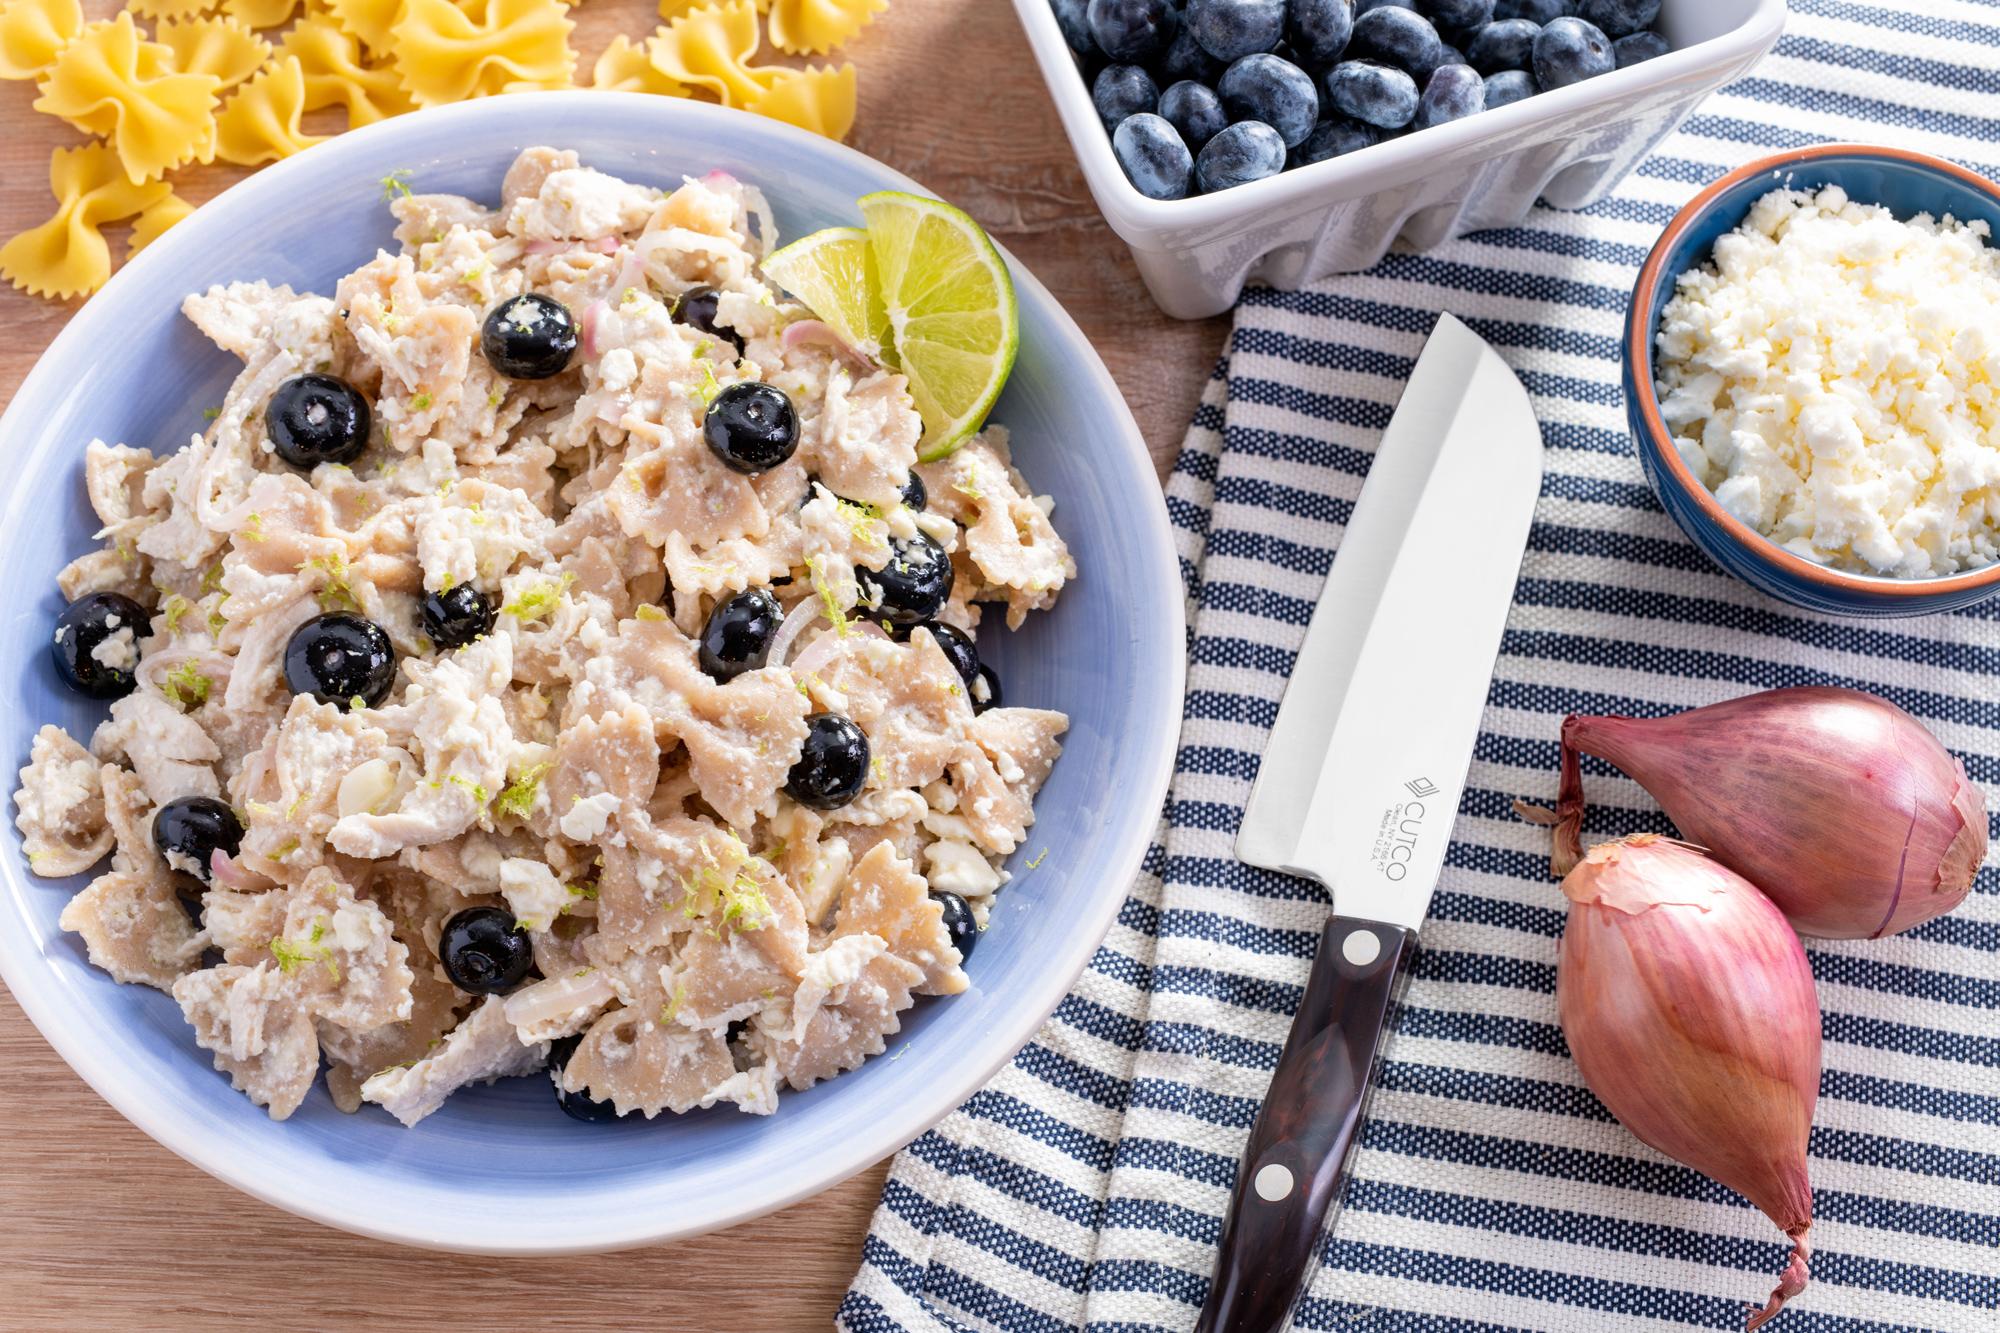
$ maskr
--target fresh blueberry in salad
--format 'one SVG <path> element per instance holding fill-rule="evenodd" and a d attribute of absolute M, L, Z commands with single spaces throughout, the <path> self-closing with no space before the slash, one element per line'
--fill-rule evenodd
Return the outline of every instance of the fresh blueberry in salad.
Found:
<path fill-rule="evenodd" d="M 767 588 L 751 588 L 717 604 L 708 617 L 699 641 L 699 662 L 704 673 L 724 684 L 742 674 L 766 666 L 771 645 L 785 614 L 775 596 Z"/>
<path fill-rule="evenodd" d="M 981 665 L 974 642 L 964 632 L 952 626 L 938 622 L 929 622 L 924 625 L 968 688 L 975 682 Z"/>
<path fill-rule="evenodd" d="M 470 583 L 460 583 L 442 591 L 425 592 L 420 604 L 420 616 L 425 635 L 438 647 L 448 649 L 464 647 L 489 633 L 496 619 L 495 607 L 489 598 Z"/>
<path fill-rule="evenodd" d="M 1174 33 L 1175 14 L 1167 0 L 1088 0 L 1087 19 L 1097 46 L 1111 60 L 1123 62 L 1143 61 L 1164 49 Z"/>
<path fill-rule="evenodd" d="M 1600 29 L 1609 38 L 1616 39 L 1651 29 L 1659 17 L 1663 0 L 1577 0 L 1574 10 L 1576 16 Z"/>
<path fill-rule="evenodd" d="M 1397 130 L 1409 125 L 1416 115 L 1420 94 L 1415 80 L 1402 69 L 1359 60 L 1342 62 L 1329 72 L 1326 82 L 1327 99 L 1334 109 L 1382 130 Z"/>
<path fill-rule="evenodd" d="M 1158 87 L 1145 69 L 1135 65 L 1112 64 L 1100 71 L 1092 86 L 1093 105 L 1107 130 L 1113 130 L 1130 116 L 1153 111 L 1158 103 Z"/>
<path fill-rule="evenodd" d="M 1442 43 L 1437 31 L 1428 20 L 1412 10 L 1381 7 L 1356 19 L 1347 54 L 1348 59 L 1368 60 L 1400 69 L 1421 84 L 1436 69 L 1442 58 Z"/>
<path fill-rule="evenodd" d="M 941 905 L 941 921 L 953 946 L 960 955 L 961 961 L 968 957 L 976 942 L 979 932 L 973 912 L 964 898 L 956 893 L 938 890 L 929 895 Z"/>
<path fill-rule="evenodd" d="M 1492 110 L 1533 97 L 1539 91 L 1534 82 L 1532 75 L 1524 71 L 1508 70 L 1487 77 L 1485 91 L 1486 110 Z"/>
<path fill-rule="evenodd" d="M 1252 54 L 1234 62 L 1225 73 L 1217 91 L 1232 122 L 1259 121 L 1276 130 L 1288 149 L 1302 142 L 1310 134 L 1319 117 L 1319 99 L 1312 77 L 1295 65 L 1270 54 Z"/>
<path fill-rule="evenodd" d="M 934 617 L 947 603 L 954 583 L 954 572 L 949 555 L 929 536 L 919 531 L 906 541 L 892 538 L 890 557 L 880 570 L 856 569 L 862 603 L 886 621 L 908 626 Z"/>
<path fill-rule="evenodd" d="M 1200 46 L 1216 59 L 1228 64 L 1250 54 L 1271 52 L 1283 37 L 1286 23 L 1286 0 L 1188 0 L 1183 20 Z"/>
<path fill-rule="evenodd" d="M 850 803 L 862 790 L 869 774 L 871 754 L 868 739 L 859 726 L 847 717 L 832 713 L 822 713 L 811 716 L 799 759 L 790 770 L 785 790 L 797 803 L 819 810 L 835 809 Z"/>
<path fill-rule="evenodd" d="M 245 829 L 233 810 L 225 802 L 212 797 L 196 795 L 176 798 L 162 805 L 155 814 L 152 829 L 152 841 L 170 866 L 212 883 L 212 857 L 218 850 L 233 856 L 239 852 Z"/>
<path fill-rule="evenodd" d="M 57 618 L 51 643 L 52 656 L 59 676 L 70 689 L 94 699 L 111 700 L 130 694 L 136 686 L 135 671 L 140 655 L 137 641 L 150 633 L 149 616 L 142 606 L 123 594 L 104 592 L 87 595 L 69 604 Z"/>
<path fill-rule="evenodd" d="M 1512 19 L 1526 19 L 1542 27 L 1557 18 L 1572 14 L 1572 0 L 1495 0 L 1494 18 L 1497 22 Z"/>
<path fill-rule="evenodd" d="M 1441 65 L 1432 75 L 1421 94 L 1414 124 L 1418 130 L 1472 116 L 1485 109 L 1484 83 L 1477 71 L 1465 64 Z"/>
<path fill-rule="evenodd" d="M 481 348 L 488 363 L 497 373 L 513 379 L 540 380 L 560 375 L 568 366 L 579 344 L 577 325 L 566 306 L 545 294 L 530 292 L 506 300 L 489 311 L 482 325 Z"/>
<path fill-rule="evenodd" d="M 1545 25 L 1536 39 L 1532 54 L 1532 71 L 1540 88 L 1546 91 L 1571 85 L 1615 69 L 1615 57 L 1609 40 L 1601 30 L 1580 18 L 1561 17 Z"/>
<path fill-rule="evenodd" d="M 709 407 L 703 425 L 704 439 L 711 451 L 729 468 L 740 473 L 755 474 L 774 468 L 789 460 L 798 445 L 799 428 L 796 412 L 788 396 L 772 385 L 745 380 L 725 387 Z"/>
<path fill-rule="evenodd" d="M 912 511 L 921 512 L 927 508 L 928 494 L 926 485 L 922 478 L 914 469 L 908 475 L 908 480 L 900 492 L 902 503 Z"/>
<path fill-rule="evenodd" d="M 1278 174 L 1286 163 L 1286 145 L 1276 130 L 1260 122 L 1246 121 L 1231 125 L 1211 139 L 1196 158 L 1196 177 L 1202 191 L 1208 193 L 1235 187 Z"/>
<path fill-rule="evenodd" d="M 744 339 L 735 329 L 716 322 L 720 292 L 712 286 L 698 285 L 683 292 L 675 305 L 673 314 L 676 319 L 711 337 L 730 344 L 740 358 L 744 348 Z"/>
<path fill-rule="evenodd" d="M 448 979 L 457 988 L 470 994 L 492 994 L 507 991 L 524 979 L 534 966 L 532 947 L 527 933 L 519 928 L 516 918 L 507 910 L 494 906 L 476 906 L 460 911 L 446 921 L 439 937 L 438 952 Z"/>
<path fill-rule="evenodd" d="M 561 1079 L 569 1061 L 582 1040 L 582 1034 L 575 1034 L 552 1041 L 547 1064 L 559 1108 L 573 1119 L 587 1123 L 600 1123 L 617 1120 L 618 1114 L 614 1103 L 591 1098 L 586 1091 L 570 1092 L 563 1087 Z"/>
<path fill-rule="evenodd" d="M 1665 37 L 1654 31 L 1642 31 L 1616 39 L 1613 43 L 1614 55 L 1617 68 L 1623 68 L 1663 56 L 1669 52 L 1670 47 Z"/>
<path fill-rule="evenodd" d="M 975 715 L 984 713 L 988 709 L 1001 706 L 1003 698 L 999 678 L 990 665 L 982 664 L 968 692 L 972 702 Z"/>
<path fill-rule="evenodd" d="M 1348 0 L 1289 0 L 1287 12 L 1286 41 L 1301 62 L 1315 68 L 1334 63 L 1345 50 L 1351 35 L 1354 15 Z"/>
<path fill-rule="evenodd" d="M 1467 62 L 1480 73 L 1489 75 L 1508 70 L 1526 70 L 1530 68 L 1534 43 L 1541 30 L 1540 25 L 1525 19 L 1497 20 L 1481 28 L 1473 37 L 1467 49 Z"/>
<path fill-rule="evenodd" d="M 1177 131 L 1186 147 L 1196 153 L 1231 122 L 1218 93 L 1206 84 L 1187 79 L 1170 85 L 1160 97 L 1159 113 Z"/>
<path fill-rule="evenodd" d="M 347 381 L 331 375 L 314 373 L 296 376 L 282 382 L 270 397 L 265 414 L 266 433 L 279 458 L 294 467 L 307 471 L 323 463 L 350 464 L 367 449 L 373 415 L 366 398 Z"/>
<path fill-rule="evenodd" d="M 1292 166 L 1308 165 L 1352 152 L 1380 141 L 1380 131 L 1369 125 L 1345 116 L 1338 116 L 1316 126 L 1313 132 L 1291 153 Z"/>
<path fill-rule="evenodd" d="M 1114 152 L 1127 177 L 1138 191 L 1151 199 L 1168 200 L 1184 198 L 1189 192 L 1194 164 L 1193 156 L 1172 124 L 1159 115 L 1148 112 L 1130 116 L 1118 125 L 1113 135 Z"/>
<path fill-rule="evenodd" d="M 308 694 L 345 712 L 357 701 L 371 707 L 386 698 L 395 681 L 396 655 L 388 634 L 378 625 L 352 613 L 334 612 L 312 617 L 291 634 L 282 659 L 286 683 L 294 694 Z"/>

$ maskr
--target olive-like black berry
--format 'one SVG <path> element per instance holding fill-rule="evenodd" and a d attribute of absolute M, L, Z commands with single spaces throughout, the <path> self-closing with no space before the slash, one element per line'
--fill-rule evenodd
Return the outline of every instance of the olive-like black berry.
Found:
<path fill-rule="evenodd" d="M 520 929 L 514 916 L 504 909 L 492 906 L 478 906 L 462 910 L 447 920 L 439 936 L 438 953 L 448 979 L 460 990 L 475 994 L 490 994 L 505 991 L 522 981 L 534 966 L 533 951 L 528 935 Z"/>
<path fill-rule="evenodd" d="M 103 592 L 87 595 L 69 604 L 57 618 L 51 644 L 52 654 L 58 674 L 69 688 L 95 699 L 115 699 L 130 694 L 136 686 L 135 669 L 139 659 L 138 641 L 149 633 L 149 618 L 143 606 L 119 593 Z M 120 636 L 129 629 L 129 638 Z"/>
<path fill-rule="evenodd" d="M 906 625 L 933 618 L 948 602 L 954 581 L 954 572 L 949 555 L 929 535 L 919 532 L 906 542 L 892 539 L 890 557 L 881 570 L 857 569 L 862 605 L 884 619 Z"/>
<path fill-rule="evenodd" d="M 789 396 L 772 386 L 751 380 L 725 386 L 709 407 L 702 428 L 707 446 L 726 466 L 739 473 L 756 474 L 777 467 L 789 459 L 797 447 L 799 432 L 797 415 Z"/>
<path fill-rule="evenodd" d="M 710 613 L 700 638 L 699 659 L 702 670 L 717 682 L 726 682 L 766 664 L 771 644 L 784 617 L 783 609 L 768 589 L 751 588 L 717 605 Z"/>
<path fill-rule="evenodd" d="M 547 295 L 529 291 L 496 305 L 487 315 L 482 326 L 481 345 L 484 356 L 493 370 L 509 378 L 534 380 L 554 377 L 567 369 L 579 343 L 577 326 L 568 308 Z"/>
<path fill-rule="evenodd" d="M 933 622 L 925 625 L 968 689 L 973 686 L 978 676 L 981 666 L 976 648 L 971 638 L 962 631 L 950 625 Z"/>
<path fill-rule="evenodd" d="M 154 816 L 151 839 L 171 867 L 196 876 L 205 883 L 212 882 L 212 855 L 219 850 L 233 856 L 239 852 L 245 829 L 231 807 L 217 798 L 196 795 L 177 798 L 162 805 Z"/>
<path fill-rule="evenodd" d="M 365 396 L 347 381 L 331 375 L 314 373 L 296 376 L 281 383 L 270 399 L 265 412 L 266 433 L 281 460 L 307 471 L 321 464 L 350 464 L 365 451 L 371 430 L 372 412 Z"/>
<path fill-rule="evenodd" d="M 377 624 L 355 615 L 337 612 L 319 615 L 299 626 L 287 643 L 283 663 L 286 682 L 294 694 L 307 694 L 346 711 L 356 699 L 371 707 L 388 695 L 396 675 L 396 656 L 388 634 Z"/>
<path fill-rule="evenodd" d="M 921 512 L 927 508 L 928 498 L 927 488 L 921 476 L 913 470 L 909 474 L 908 481 L 901 491 L 901 497 L 905 506 L 912 510 Z"/>
<path fill-rule="evenodd" d="M 492 600 L 470 583 L 460 583 L 442 592 L 427 592 L 421 602 L 421 618 L 425 633 L 438 647 L 451 649 L 466 646 L 489 633 L 497 616 Z"/>
<path fill-rule="evenodd" d="M 673 311 L 674 317 L 701 332 L 731 344 L 740 358 L 744 348 L 744 339 L 738 332 L 717 322 L 717 311 L 720 292 L 712 286 L 700 285 L 689 289 L 681 295 Z"/>
<path fill-rule="evenodd" d="M 976 679 L 967 689 L 972 702 L 974 713 L 979 714 L 1002 704 L 1002 693 L 999 678 L 990 666 L 982 664 L 978 669 Z"/>
<path fill-rule="evenodd" d="M 978 928 L 972 911 L 965 899 L 958 894 L 944 891 L 933 891 L 930 896 L 941 904 L 942 910 L 942 922 L 953 946 L 963 959 L 969 956 L 978 938 Z"/>
<path fill-rule="evenodd" d="M 840 714 L 822 713 L 810 718 L 801 756 L 790 771 L 785 790 L 796 802 L 819 810 L 833 809 L 847 804 L 860 794 L 869 774 L 871 754 L 867 737 L 856 723 Z"/>
<path fill-rule="evenodd" d="M 610 1102 L 591 1098 L 586 1091 L 572 1092 L 563 1087 L 562 1076 L 571 1057 L 582 1040 L 582 1034 L 557 1039 L 551 1045 L 547 1066 L 554 1087 L 557 1104 L 564 1113 L 576 1120 L 588 1123 L 600 1123 L 618 1119 L 617 1108 Z"/>

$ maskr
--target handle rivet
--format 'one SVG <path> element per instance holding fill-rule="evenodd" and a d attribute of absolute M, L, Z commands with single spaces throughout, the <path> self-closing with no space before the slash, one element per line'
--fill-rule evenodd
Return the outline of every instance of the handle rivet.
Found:
<path fill-rule="evenodd" d="M 1342 955 L 1346 961 L 1355 966 L 1365 966 L 1375 961 L 1381 954 L 1381 941 L 1371 930 L 1356 930 L 1345 937 L 1341 946 Z"/>
<path fill-rule="evenodd" d="M 1276 1202 L 1284 1199 L 1293 1191 L 1294 1179 L 1292 1172 L 1282 1164 L 1272 1163 L 1260 1168 L 1253 1179 L 1253 1188 L 1260 1199 L 1269 1202 Z"/>

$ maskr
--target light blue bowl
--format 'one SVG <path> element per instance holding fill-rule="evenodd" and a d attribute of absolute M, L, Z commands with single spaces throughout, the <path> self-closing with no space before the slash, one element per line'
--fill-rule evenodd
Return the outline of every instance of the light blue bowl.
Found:
<path fill-rule="evenodd" d="M 1112 920 L 1158 819 L 1175 746 L 1183 675 L 1182 594 L 1155 472 L 1121 396 L 1088 342 L 1046 290 L 1016 263 L 1021 329 L 1020 361 L 993 418 L 1012 427 L 1020 466 L 1048 494 L 1082 572 L 1056 608 L 1012 636 L 997 628 L 980 640 L 1012 703 L 1064 709 L 1073 719 L 1064 754 L 1038 803 L 1040 818 L 968 966 L 969 993 L 918 1003 L 885 1056 L 804 1094 L 785 1094 L 772 1118 L 724 1110 L 593 1127 L 566 1119 L 540 1077 L 465 1092 L 411 1131 L 374 1108 L 343 1116 L 318 1089 L 288 1122 L 275 1124 L 216 1073 L 168 996 L 111 982 L 55 923 L 76 882 L 31 877 L 9 818 L 0 850 L 0 975 L 32 1020 L 77 1072 L 138 1127 L 209 1173 L 279 1207 L 357 1233 L 430 1247 L 503 1254 L 585 1252 L 681 1236 L 736 1223 L 820 1191 L 904 1145 L 968 1097 L 1024 1044 L 1074 982 Z M 405 168 L 418 188 L 496 198 L 503 169 L 521 146 L 574 146 L 595 167 L 665 186 L 718 167 L 766 189 L 785 235 L 860 221 L 852 202 L 867 191 L 922 187 L 857 153 L 765 119 L 685 101 L 582 91 L 514 96 L 432 110 L 346 134 L 238 184 L 144 252 L 83 308 L 34 369 L 0 424 L 10 481 L 0 584 L 7 592 L 0 666 L 7 770 L 24 762 L 36 726 L 52 720 L 87 738 L 102 710 L 59 686 L 47 653 L 61 565 L 92 546 L 80 462 L 92 436 L 170 451 L 199 429 L 237 368 L 177 313 L 182 294 L 225 280 L 264 278 L 322 292 L 392 238 L 379 178 Z"/>
<path fill-rule="evenodd" d="M 1855 201 L 1882 205 L 1904 219 L 1920 213 L 1987 222 L 2000 236 L 2000 187 L 1953 163 L 1906 150 L 1855 144 L 1824 144 L 1774 155 L 1733 170 L 1700 193 L 1669 223 L 1643 266 L 1629 307 L 1623 359 L 1624 395 L 1640 462 L 1661 503 L 1688 536 L 1722 568 L 1776 598 L 1810 610 L 1845 616 L 1911 617 L 1961 609 L 2000 594 L 2000 565 L 1955 576 L 1924 579 L 1897 579 L 1832 570 L 1788 552 L 1725 511 L 1682 461 L 1661 418 L 1655 390 L 1654 339 L 1679 275 L 1708 261 L 1716 239 L 1740 225 L 1757 199 L 1777 188 L 1812 190 L 1837 184 Z"/>

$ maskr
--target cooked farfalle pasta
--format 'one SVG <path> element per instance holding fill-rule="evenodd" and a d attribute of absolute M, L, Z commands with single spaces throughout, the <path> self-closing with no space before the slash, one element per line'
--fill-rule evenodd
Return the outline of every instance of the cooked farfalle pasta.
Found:
<path fill-rule="evenodd" d="M 469 0 L 463 7 L 452 0 L 405 0 L 403 11 L 392 29 L 403 88 L 417 105 L 428 106 L 532 86 L 559 87 L 570 83 L 576 56 L 567 39 L 574 25 L 562 0 Z"/>
<path fill-rule="evenodd" d="M 160 180 L 134 185 L 113 150 L 94 142 L 74 149 L 54 149 L 50 167 L 50 185 L 57 204 L 54 215 L 47 221 L 10 239 L 0 250 L 0 275 L 30 294 L 65 299 L 94 291 L 110 278 L 111 266 L 109 246 L 101 231 L 104 225 L 138 215 L 170 195 L 170 187 Z"/>
<path fill-rule="evenodd" d="M 350 127 L 372 123 L 414 109 L 394 70 L 365 66 L 357 40 L 327 17 L 315 15 L 302 19 L 280 40 L 276 55 L 294 57 L 300 62 L 306 91 L 305 109 L 314 110 L 337 105 L 345 108 Z"/>
<path fill-rule="evenodd" d="M 90 24 L 60 52 L 42 81 L 34 109 L 60 117 L 85 132 L 107 136 L 132 182 L 143 182 L 207 153 L 213 143 L 215 95 L 220 83 L 211 73 L 183 73 L 175 68 L 172 48 L 141 38 L 129 13 L 121 13 L 111 22 Z"/>
<path fill-rule="evenodd" d="M 22 771 L 16 818 L 38 874 L 98 873 L 61 914 L 92 960 L 116 979 L 168 990 L 220 1071 L 278 1120 L 302 1106 L 323 1063 L 332 1104 L 420 1123 L 462 1086 L 548 1071 L 564 1106 L 648 1117 L 726 1104 L 756 1114 L 883 1051 L 919 998 L 965 991 L 961 932 L 985 919 L 1061 749 L 1062 714 L 997 703 L 974 645 L 986 601 L 1020 614 L 1053 601 L 1075 566 L 994 427 L 942 462 L 917 463 L 922 426 L 899 374 L 790 331 L 813 317 L 761 280 L 758 261 L 779 242 L 763 195 L 719 171 L 665 190 L 589 170 L 569 151 L 523 151 L 488 202 L 406 188 L 393 194 L 397 244 L 319 295 L 247 280 L 188 297 L 183 312 L 243 367 L 205 431 L 168 453 L 92 442 L 83 479 L 105 545 L 63 571 L 64 594 L 112 590 L 140 600 L 151 619 L 120 642 L 135 683 L 84 746 L 54 726 L 39 732 Z M 342 443 L 339 463 L 274 453 L 271 421 L 326 431 L 287 405 L 310 373 L 365 401 L 378 428 Z M 790 454 L 754 462 L 726 424 L 737 400 L 776 396 L 793 412 Z M 157 822 L 205 800 L 234 813 L 241 838 L 156 847 Z M 310 646 L 333 634 L 377 635 L 395 670 L 349 680 Z M 278 139 L 294 137 L 304 76 L 284 57 L 231 101 L 287 89 Z M 164 186 L 132 187 L 98 146 L 92 188 L 123 190 L 122 208 L 173 210 Z M 537 313 L 491 361 L 481 326 L 532 295 Z M 761 616 L 760 649 L 703 630 Z"/>
<path fill-rule="evenodd" d="M 768 89 L 747 105 L 746 109 L 836 140 L 844 140 L 854 124 L 857 111 L 857 79 L 854 65 L 846 64 L 836 68 L 815 66 L 799 70 L 785 69 Z"/>
<path fill-rule="evenodd" d="M 853 38 L 879 13 L 886 9 L 888 0 L 768 0 L 768 27 L 773 44 L 791 54 L 823 54 Z"/>
<path fill-rule="evenodd" d="M 384 53 L 389 52 L 391 30 L 403 7 L 404 0 L 325 0 L 324 9 L 342 29 L 357 39 L 371 52 Z"/>
<path fill-rule="evenodd" d="M 305 78 L 297 57 L 287 55 L 277 58 L 231 97 L 218 115 L 215 154 L 219 160 L 239 165 L 252 166 L 290 156 L 320 140 L 300 129 L 306 96 Z"/>
<path fill-rule="evenodd" d="M 654 61 L 662 73 L 679 83 L 713 92 L 725 105 L 743 107 L 763 94 L 781 71 L 749 64 L 759 47 L 757 12 L 752 0 L 722 0 L 673 19 L 648 44 Z"/>
<path fill-rule="evenodd" d="M 7 0 L 0 7 L 0 78 L 12 80 L 39 79 L 45 74 L 65 45 L 84 30 L 84 17 L 78 0 Z"/>
<path fill-rule="evenodd" d="M 157 23 L 155 31 L 156 40 L 173 50 L 176 67 L 186 72 L 211 74 L 223 88 L 233 87 L 254 75 L 270 55 L 270 44 L 236 19 L 211 16 Z"/>

